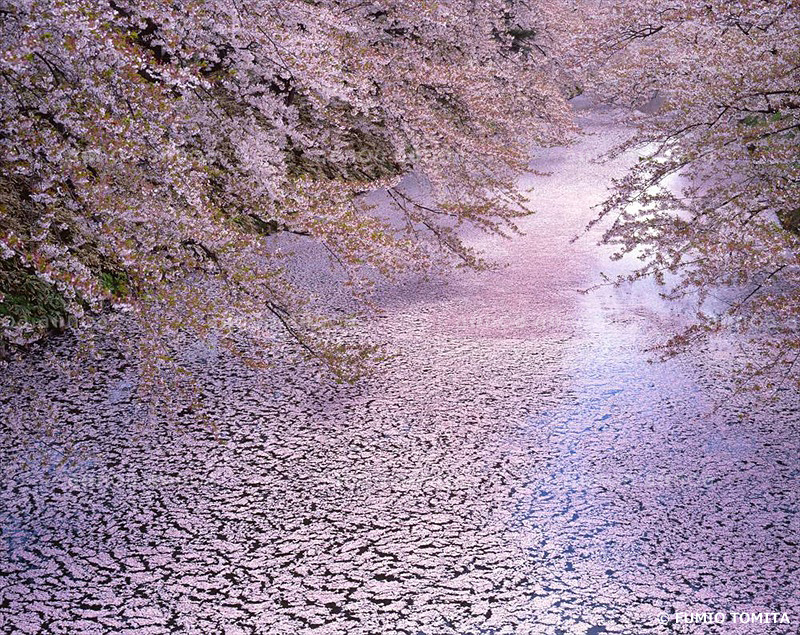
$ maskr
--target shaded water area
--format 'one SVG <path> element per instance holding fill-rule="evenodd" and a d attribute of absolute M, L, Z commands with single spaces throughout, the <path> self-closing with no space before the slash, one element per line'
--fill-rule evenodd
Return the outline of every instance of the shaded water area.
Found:
<path fill-rule="evenodd" d="M 308 371 L 280 367 L 263 373 L 215 352 L 197 356 L 209 375 L 201 400 L 217 431 L 140 426 L 129 371 L 112 358 L 101 382 L 50 382 L 44 367 L 30 372 L 28 380 L 52 405 L 57 427 L 93 448 L 91 461 L 41 472 L 19 462 L 23 441 L 7 432 L 2 445 L 0 629 L 10 633 L 45 633 L 482 634 L 558 634 L 724 632 L 797 633 L 800 623 L 799 414 L 796 396 L 788 393 L 771 406 L 724 405 L 731 386 L 712 374 L 726 359 L 711 352 L 664 364 L 648 364 L 643 348 L 663 337 L 680 319 L 679 311 L 660 303 L 652 286 L 632 290 L 607 288 L 581 295 L 610 264 L 590 237 L 571 243 L 628 159 L 597 165 L 590 159 L 625 134 L 625 128 L 598 112 L 584 114 L 585 135 L 576 146 L 542 152 L 534 166 L 554 175 L 530 177 L 532 207 L 541 212 L 522 223 L 527 235 L 508 241 L 476 237 L 475 243 L 507 267 L 494 273 L 458 275 L 452 282 L 419 284 L 385 292 L 381 329 L 400 352 L 379 375 L 355 386 L 337 386 Z M 676 624 L 674 612 L 786 612 L 792 624 Z M 0 417 L 25 406 L 25 395 L 12 392 L 3 378 Z"/>

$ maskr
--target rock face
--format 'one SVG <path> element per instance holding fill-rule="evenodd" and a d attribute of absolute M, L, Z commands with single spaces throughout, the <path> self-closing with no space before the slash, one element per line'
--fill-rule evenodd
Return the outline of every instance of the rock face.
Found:
<path fill-rule="evenodd" d="M 399 354 L 387 362 L 382 374 L 353 387 L 326 383 L 311 371 L 278 366 L 263 372 L 227 355 L 196 355 L 195 363 L 208 377 L 197 400 L 213 425 L 185 429 L 157 422 L 144 425 L 133 373 L 108 353 L 96 371 L 64 382 L 31 361 L 19 379 L 34 387 L 44 403 L 32 402 L 8 374 L 0 376 L 0 420 L 8 421 L 0 447 L 0 506 L 5 550 L 0 555 L 0 631 L 19 633 L 230 633 L 364 635 L 508 633 L 532 635 L 675 632 L 676 612 L 779 610 L 800 616 L 798 499 L 800 419 L 796 394 L 765 408 L 755 403 L 710 407 L 730 393 L 709 371 L 725 363 L 720 354 L 702 353 L 684 363 L 649 365 L 641 349 L 660 335 L 658 327 L 676 318 L 646 286 L 631 294 L 607 289 L 586 296 L 576 293 L 609 266 L 591 238 L 571 243 L 605 193 L 605 185 L 630 157 L 597 166 L 590 159 L 627 131 L 591 112 L 584 114 L 588 135 L 578 145 L 545 152 L 534 167 L 559 176 L 531 178 L 538 214 L 523 221 L 526 235 L 514 241 L 475 239 L 507 267 L 491 274 L 461 276 L 450 285 L 417 283 L 383 292 L 384 319 L 370 327 L 388 335 Z M 23 442 L 36 418 L 59 424 L 43 449 Z M 77 446 L 86 456 L 64 462 L 63 449 Z M 731 633 L 731 624 L 707 624 L 704 633 Z"/>

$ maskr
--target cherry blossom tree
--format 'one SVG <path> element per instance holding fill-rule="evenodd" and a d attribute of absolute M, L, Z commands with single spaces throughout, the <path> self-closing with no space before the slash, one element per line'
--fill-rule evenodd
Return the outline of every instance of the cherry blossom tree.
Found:
<path fill-rule="evenodd" d="M 304 350 L 344 376 L 370 352 L 334 336 L 341 325 L 291 271 L 290 245 L 307 243 L 327 253 L 342 285 L 363 305 L 374 280 L 450 264 L 481 268 L 484 262 L 458 239 L 459 227 L 469 224 L 490 232 L 514 232 L 514 219 L 526 211 L 513 180 L 527 166 L 529 147 L 562 142 L 569 128 L 569 115 L 553 63 L 539 43 L 545 36 L 538 6 L 519 1 L 189 0 L 167 3 L 150 0 L 1 0 L 0 5 L 0 171 L 0 328 L 5 342 L 22 343 L 41 335 L 47 308 L 62 321 L 92 320 L 111 303 L 130 309 L 138 324 L 137 347 L 145 359 L 167 361 L 169 342 L 181 333 L 232 335 L 231 317 L 248 315 L 268 332 L 276 323 L 293 335 Z M 394 209 L 389 214 L 369 204 L 367 194 L 382 191 Z M 165 371 L 159 361 L 142 370 L 149 384 L 158 386 Z M 41 306 L 24 308 L 32 296 Z"/>
<path fill-rule="evenodd" d="M 654 0 L 626 3 L 601 0 L 574 4 L 573 20 L 585 22 L 572 32 L 569 66 L 585 85 L 612 103 L 650 112 L 639 119 L 638 133 L 617 152 L 636 147 L 643 155 L 636 166 L 620 181 L 602 209 L 601 218 L 607 221 L 604 242 L 618 246 L 618 255 L 635 254 L 642 264 L 628 280 L 651 276 L 666 287 L 665 296 L 695 299 L 698 317 L 690 327 L 674 336 L 662 350 L 668 356 L 692 350 L 714 333 L 727 332 L 744 344 L 740 357 L 747 360 L 741 386 L 772 389 L 800 382 L 800 329 L 800 157 L 797 152 L 800 129 L 800 14 L 795 3 L 783 1 L 698 2 Z"/>

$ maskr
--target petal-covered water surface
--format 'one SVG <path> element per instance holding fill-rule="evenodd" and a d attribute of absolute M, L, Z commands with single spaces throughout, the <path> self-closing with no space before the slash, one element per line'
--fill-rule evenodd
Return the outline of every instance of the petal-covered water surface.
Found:
<path fill-rule="evenodd" d="M 586 134 L 573 146 L 541 152 L 533 167 L 554 173 L 528 178 L 535 215 L 524 221 L 525 235 L 510 241 L 477 237 L 473 241 L 506 267 L 484 274 L 459 274 L 452 282 L 409 285 L 383 294 L 386 314 L 379 327 L 400 353 L 387 362 L 382 374 L 354 386 L 338 386 L 301 369 L 254 370 L 230 357 L 208 353 L 202 401 L 217 430 L 139 426 L 130 370 L 111 358 L 102 382 L 50 383 L 44 366 L 27 379 L 52 407 L 55 427 L 92 446 L 92 460 L 42 470 L 13 458 L 34 451 L 10 431 L 4 432 L 1 505 L 0 628 L 10 633 L 426 634 L 567 634 L 694 632 L 794 633 L 800 624 L 799 413 L 791 393 L 771 405 L 723 402 L 730 387 L 711 372 L 726 362 L 720 352 L 654 365 L 642 349 L 666 336 L 681 319 L 681 308 L 661 303 L 652 285 L 577 293 L 626 265 L 609 263 L 592 236 L 570 241 L 585 226 L 610 182 L 633 157 L 597 164 L 591 159 L 628 132 L 607 113 L 591 112 L 582 118 Z M 792 623 L 743 624 L 741 613 L 786 614 Z M 5 387 L 0 412 L 24 408 L 26 396 Z M 688 624 L 679 613 L 724 614 L 725 623 Z"/>

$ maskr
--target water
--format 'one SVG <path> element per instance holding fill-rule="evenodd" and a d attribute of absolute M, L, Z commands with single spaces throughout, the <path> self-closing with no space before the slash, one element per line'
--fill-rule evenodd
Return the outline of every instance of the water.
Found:
<path fill-rule="evenodd" d="M 540 212 L 523 223 L 526 235 L 511 242 L 475 236 L 471 240 L 507 267 L 491 274 L 460 274 L 449 284 L 412 285 L 383 292 L 386 315 L 379 326 L 400 354 L 387 363 L 382 374 L 356 386 L 337 386 L 306 370 L 255 371 L 223 355 L 212 356 L 201 400 L 218 430 L 139 426 L 129 371 L 110 359 L 102 380 L 48 381 L 45 368 L 30 370 L 27 380 L 51 406 L 40 416 L 58 422 L 54 445 L 68 437 L 91 449 L 90 459 L 42 469 L 19 461 L 25 439 L 6 430 L 2 452 L 0 625 L 5 632 L 91 633 L 439 634 L 559 634 L 714 632 L 796 633 L 800 623 L 798 481 L 800 415 L 793 394 L 769 407 L 723 403 L 730 386 L 713 374 L 725 361 L 711 352 L 660 365 L 649 364 L 644 350 L 680 321 L 680 309 L 662 304 L 651 286 L 577 293 L 598 281 L 598 271 L 615 272 L 591 238 L 569 241 L 586 224 L 610 181 L 632 157 L 597 166 L 590 159 L 627 132 L 609 113 L 586 112 L 586 136 L 574 146 L 540 153 L 534 167 L 555 172 L 552 177 L 530 177 L 531 205 Z M 674 612 L 782 611 L 790 615 L 791 625 L 690 625 L 674 623 Z M 28 397 L 5 389 L 0 409 L 23 408 Z"/>

